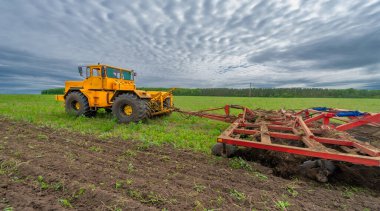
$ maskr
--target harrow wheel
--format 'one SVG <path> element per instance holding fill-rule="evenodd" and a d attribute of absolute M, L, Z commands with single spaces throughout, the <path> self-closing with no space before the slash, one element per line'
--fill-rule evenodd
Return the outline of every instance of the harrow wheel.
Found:
<path fill-rule="evenodd" d="M 237 147 L 232 145 L 225 144 L 225 150 L 223 144 L 224 143 L 216 143 L 212 148 L 212 154 L 216 156 L 220 156 L 224 157 L 229 158 L 234 156 L 237 150 Z"/>
<path fill-rule="evenodd" d="M 114 102 L 112 107 L 112 111 L 113 115 L 117 118 L 120 123 L 122 123 L 137 122 L 142 121 L 149 117 L 149 109 L 147 105 L 146 101 L 139 98 L 135 95 L 130 93 L 125 93 L 127 94 L 122 94 L 117 97 L 116 98 Z"/>

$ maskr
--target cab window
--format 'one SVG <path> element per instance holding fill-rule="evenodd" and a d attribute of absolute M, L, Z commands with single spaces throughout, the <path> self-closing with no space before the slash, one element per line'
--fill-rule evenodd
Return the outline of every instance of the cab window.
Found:
<path fill-rule="evenodd" d="M 122 71 L 122 79 L 127 80 L 132 80 L 132 77 L 131 72 L 126 71 Z"/>
<path fill-rule="evenodd" d="M 92 71 L 92 76 L 95 77 L 101 76 L 100 73 L 100 69 L 98 68 L 93 68 Z"/>
<path fill-rule="evenodd" d="M 108 78 L 120 78 L 120 70 L 114 68 L 108 67 L 107 68 L 106 74 Z"/>

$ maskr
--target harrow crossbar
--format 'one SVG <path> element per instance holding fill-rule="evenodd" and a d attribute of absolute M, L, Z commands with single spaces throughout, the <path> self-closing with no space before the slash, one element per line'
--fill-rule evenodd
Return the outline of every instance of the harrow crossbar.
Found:
<path fill-rule="evenodd" d="M 333 160 L 342 161 L 370 166 L 380 166 L 380 149 L 373 146 L 368 143 L 357 140 L 345 131 L 364 125 L 379 127 L 380 123 L 380 113 L 363 113 L 356 111 L 349 111 L 341 109 L 322 108 L 314 109 L 307 109 L 297 112 L 281 110 L 277 112 L 260 110 L 252 110 L 243 106 L 233 105 L 227 105 L 223 107 L 214 108 L 193 112 L 177 110 L 176 111 L 187 115 L 196 116 L 231 123 L 229 127 L 217 138 L 217 142 L 238 146 L 269 150 Z M 231 115 L 231 109 L 238 109 L 242 111 L 237 115 Z M 220 114 L 210 113 L 210 111 L 220 111 L 224 109 L 224 114 Z M 343 122 L 343 124 L 337 124 L 336 121 Z M 330 121 L 335 120 L 333 125 Z"/>

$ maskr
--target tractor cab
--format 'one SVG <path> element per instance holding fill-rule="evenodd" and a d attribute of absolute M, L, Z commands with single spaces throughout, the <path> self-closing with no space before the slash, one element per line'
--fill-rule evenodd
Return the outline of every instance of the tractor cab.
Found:
<path fill-rule="evenodd" d="M 100 64 L 95 65 L 79 66 L 78 69 L 80 75 L 86 78 L 83 82 L 83 86 L 91 89 L 102 90 L 106 89 L 111 90 L 131 90 L 135 89 L 134 82 L 134 78 L 137 74 L 132 70 L 126 69 Z"/>

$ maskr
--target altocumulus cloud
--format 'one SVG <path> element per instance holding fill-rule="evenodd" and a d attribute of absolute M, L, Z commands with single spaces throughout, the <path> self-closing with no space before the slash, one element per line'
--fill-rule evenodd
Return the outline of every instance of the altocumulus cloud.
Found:
<path fill-rule="evenodd" d="M 380 1 L 267 1 L 225 1 L 199 0 L 187 1 L 107 1 L 86 0 L 79 1 L 15 0 L 0 2 L 0 26 L 2 30 L 0 34 L 0 93 L 37 93 L 42 89 L 64 86 L 63 81 L 80 79 L 76 71 L 77 64 L 95 63 L 100 62 L 135 69 L 139 75 L 137 81 L 138 86 L 193 87 L 246 87 L 251 81 L 258 87 L 302 87 L 353 88 L 380 89 Z"/>

